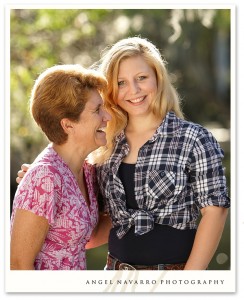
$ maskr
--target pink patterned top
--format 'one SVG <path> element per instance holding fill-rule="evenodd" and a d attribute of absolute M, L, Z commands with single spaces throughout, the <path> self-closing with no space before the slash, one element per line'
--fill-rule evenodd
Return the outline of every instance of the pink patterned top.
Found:
<path fill-rule="evenodd" d="M 19 186 L 15 196 L 11 221 L 11 231 L 15 214 L 17 208 L 28 210 L 39 216 L 45 217 L 49 223 L 49 231 L 42 248 L 35 261 L 35 270 L 82 270 L 86 269 L 86 255 L 85 246 L 91 235 L 92 231 L 96 225 L 98 220 L 98 208 L 95 188 L 95 171 L 94 167 L 86 162 L 84 164 L 84 173 L 88 190 L 90 202 L 89 207 L 82 195 L 75 178 L 68 166 L 54 150 L 50 144 L 36 159 Z"/>

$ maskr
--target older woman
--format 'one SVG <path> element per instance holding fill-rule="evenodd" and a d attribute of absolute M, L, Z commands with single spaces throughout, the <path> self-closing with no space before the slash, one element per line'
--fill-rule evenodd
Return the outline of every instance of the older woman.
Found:
<path fill-rule="evenodd" d="M 86 263 L 85 248 L 98 221 L 98 209 L 94 182 L 95 178 L 94 168 L 85 160 L 89 153 L 101 146 L 106 145 L 106 135 L 104 131 L 110 116 L 103 108 L 103 101 L 100 94 L 105 90 L 107 84 L 105 78 L 96 71 L 87 70 L 77 65 L 60 65 L 47 69 L 36 81 L 32 91 L 30 106 L 33 117 L 51 143 L 39 155 L 31 166 L 25 177 L 19 186 L 14 199 L 13 210 L 11 221 L 11 269 L 62 270 L 86 270 Z"/>

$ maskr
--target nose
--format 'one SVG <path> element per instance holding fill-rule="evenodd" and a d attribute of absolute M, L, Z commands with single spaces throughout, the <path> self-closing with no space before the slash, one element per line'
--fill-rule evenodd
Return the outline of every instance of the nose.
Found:
<path fill-rule="evenodd" d="M 137 81 L 136 80 L 132 80 L 129 84 L 129 89 L 131 94 L 136 94 L 140 91 L 140 87 Z"/>
<path fill-rule="evenodd" d="M 103 110 L 103 121 L 107 122 L 111 120 L 112 117 L 111 116 L 106 110 Z"/>

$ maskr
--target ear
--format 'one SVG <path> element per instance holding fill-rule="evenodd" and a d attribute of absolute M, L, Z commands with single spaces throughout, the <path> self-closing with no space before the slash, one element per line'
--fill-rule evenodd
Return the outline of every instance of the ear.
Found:
<path fill-rule="evenodd" d="M 64 119 L 61 119 L 60 124 L 62 127 L 65 133 L 68 134 L 72 132 L 74 128 L 73 123 L 73 122 L 66 118 L 62 118 Z"/>

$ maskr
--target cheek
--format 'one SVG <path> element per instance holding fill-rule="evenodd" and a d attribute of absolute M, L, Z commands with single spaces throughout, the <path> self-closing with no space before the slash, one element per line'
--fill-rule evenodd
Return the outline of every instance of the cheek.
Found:
<path fill-rule="evenodd" d="M 125 91 L 123 89 L 119 89 L 117 95 L 117 99 L 115 99 L 115 101 L 118 100 L 117 101 L 121 100 L 124 96 L 125 95 Z"/>
<path fill-rule="evenodd" d="M 150 89 L 152 93 L 157 93 L 157 82 L 156 81 L 152 81 L 149 87 L 149 89 Z"/>
<path fill-rule="evenodd" d="M 116 99 L 114 99 L 114 103 L 117 105 L 121 105 L 119 104 L 123 105 L 124 101 L 124 100 L 126 97 L 126 93 L 123 89 L 123 91 L 118 91 L 118 94 Z"/>

